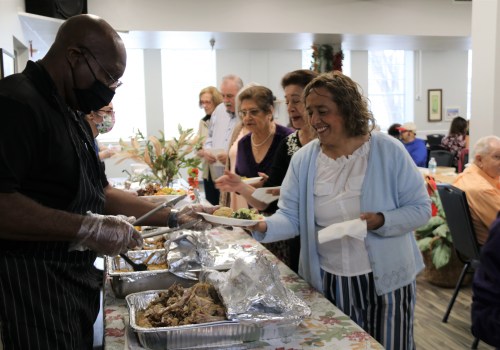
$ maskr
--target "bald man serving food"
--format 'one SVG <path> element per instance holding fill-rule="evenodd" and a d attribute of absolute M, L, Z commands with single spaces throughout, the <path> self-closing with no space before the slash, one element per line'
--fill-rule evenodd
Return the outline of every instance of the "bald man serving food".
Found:
<path fill-rule="evenodd" d="M 109 186 L 93 146 L 93 136 L 84 116 L 109 104 L 121 83 L 120 79 L 126 67 L 126 51 L 120 36 L 105 20 L 92 15 L 77 15 L 62 24 L 52 45 L 44 58 L 36 62 L 30 61 L 22 73 L 12 75 L 0 80 L 0 105 L 3 134 L 0 145 L 0 349 L 93 349 L 93 325 L 99 310 L 99 294 L 102 275 L 92 266 L 98 254 L 117 255 L 142 244 L 142 237 L 129 222 L 155 208 L 155 204 L 145 201 Z M 195 213 L 205 208 L 186 207 L 177 214 L 166 208 L 149 217 L 145 225 L 173 226 L 199 216 Z"/>

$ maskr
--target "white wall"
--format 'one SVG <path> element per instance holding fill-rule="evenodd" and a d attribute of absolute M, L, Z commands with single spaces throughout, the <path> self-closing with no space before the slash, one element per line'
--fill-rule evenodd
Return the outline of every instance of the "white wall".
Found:
<path fill-rule="evenodd" d="M 129 0 L 88 0 L 88 11 L 106 18 L 118 29 L 155 31 L 162 30 L 187 31 L 285 33 L 325 33 L 376 34 L 449 36 L 469 36 L 471 27 L 471 3 L 457 4 L 450 0 L 387 0 L 365 1 L 329 0 L 252 0 L 213 0 L 204 2 L 197 0 L 149 0 L 145 1 Z"/>
<path fill-rule="evenodd" d="M 284 94 L 281 87 L 281 79 L 287 72 L 302 68 L 302 52 L 299 50 L 217 50 L 216 75 L 219 86 L 223 76 L 230 74 L 237 74 L 242 78 L 244 85 L 253 82 L 266 86 L 271 89 L 279 102 L 284 100 Z M 276 119 L 282 124 L 286 125 L 288 121 L 287 113 L 283 103 L 279 103 L 279 108 L 276 112 Z"/>
<path fill-rule="evenodd" d="M 28 43 L 24 36 L 20 21 L 17 15 L 18 11 L 24 11 L 24 0 L 0 0 L 0 48 L 4 49 L 13 55 L 14 51 L 14 38 L 17 38 L 21 42 L 28 46 Z"/>
<path fill-rule="evenodd" d="M 427 51 L 422 53 L 422 76 L 421 91 L 416 91 L 416 95 L 420 95 L 420 101 L 415 101 L 414 116 L 415 122 L 421 131 L 426 134 L 439 132 L 447 134 L 450 125 L 450 121 L 445 121 L 444 109 L 443 111 L 443 122 L 428 122 L 427 103 L 427 89 L 442 89 L 443 93 L 442 97 L 443 109 L 449 106 L 460 106 L 460 110 L 461 116 L 466 117 L 467 87 L 468 51 Z M 419 137 L 423 136 L 419 132 Z"/>

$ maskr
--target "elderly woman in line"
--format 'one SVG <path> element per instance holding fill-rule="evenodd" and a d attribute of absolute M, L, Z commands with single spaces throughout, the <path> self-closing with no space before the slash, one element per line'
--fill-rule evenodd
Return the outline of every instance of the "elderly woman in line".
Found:
<path fill-rule="evenodd" d="M 200 119 L 197 135 L 202 144 L 204 143 L 208 135 L 209 125 L 212 113 L 219 104 L 223 102 L 222 96 L 215 86 L 209 86 L 202 89 L 199 94 L 199 107 L 204 109 L 205 115 L 202 119 Z M 208 181 L 208 173 L 209 175 L 208 163 L 204 157 L 204 150 L 201 144 L 196 150 L 196 155 L 202 159 L 202 166 L 203 180 L 204 182 Z"/>
<path fill-rule="evenodd" d="M 318 75 L 312 70 L 300 69 L 288 73 L 281 79 L 281 85 L 284 90 L 287 109 L 291 125 L 296 131 L 286 137 L 281 142 L 276 151 L 270 173 L 268 174 L 258 173 L 266 179 L 262 187 L 269 187 L 280 186 L 284 178 L 292 156 L 297 151 L 303 146 L 315 138 L 315 133 L 309 124 L 302 98 L 304 87 Z M 274 213 L 277 209 L 277 200 L 270 203 L 265 203 L 251 196 L 257 188 L 242 181 L 240 177 L 232 172 L 230 172 L 220 178 L 216 182 L 216 187 L 223 191 L 231 192 L 231 195 L 242 197 L 252 206 L 268 215 Z M 298 272 L 298 265 L 300 246 L 300 240 L 298 236 L 288 240 L 275 242 L 266 244 L 267 248 L 273 251 L 275 255 L 295 272 Z M 268 190 L 275 191 L 279 194 L 279 190 Z M 234 193 L 238 192 L 239 196 Z M 220 205 L 224 205 L 222 201 Z"/>
<path fill-rule="evenodd" d="M 311 125 L 316 131 L 319 137 L 303 147 L 293 156 L 281 189 L 278 212 L 253 227 L 253 236 L 263 243 L 286 239 L 300 234 L 301 244 L 299 274 L 388 349 L 414 349 L 413 326 L 416 291 L 416 275 L 424 266 L 412 231 L 427 222 L 431 215 L 430 201 L 420 174 L 413 161 L 400 142 L 384 133 L 373 132 L 374 119 L 357 84 L 348 77 L 339 72 L 321 74 L 304 89 L 305 104 Z"/>
<path fill-rule="evenodd" d="M 238 143 L 237 154 L 235 168 L 235 173 L 241 176 L 250 178 L 259 176 L 259 173 L 269 174 L 273 162 L 275 153 L 281 141 L 294 131 L 293 130 L 275 123 L 273 115 L 274 111 L 274 97 L 272 91 L 266 87 L 262 86 L 252 86 L 239 93 L 238 98 L 239 106 L 238 113 L 242 120 L 243 125 L 250 131 L 247 135 L 243 136 Z"/>

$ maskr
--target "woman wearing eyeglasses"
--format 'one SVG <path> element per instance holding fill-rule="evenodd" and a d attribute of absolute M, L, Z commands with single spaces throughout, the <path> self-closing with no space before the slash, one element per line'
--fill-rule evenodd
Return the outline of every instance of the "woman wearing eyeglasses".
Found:
<path fill-rule="evenodd" d="M 294 131 L 274 122 L 273 114 L 274 112 L 274 97 L 271 90 L 263 86 L 254 86 L 246 89 L 239 94 L 238 99 L 239 105 L 238 112 L 243 124 L 250 132 L 239 140 L 236 162 L 235 173 L 243 177 L 257 177 L 261 173 L 269 174 L 274 158 L 275 153 L 281 141 Z M 262 185 L 263 179 L 257 186 Z"/>

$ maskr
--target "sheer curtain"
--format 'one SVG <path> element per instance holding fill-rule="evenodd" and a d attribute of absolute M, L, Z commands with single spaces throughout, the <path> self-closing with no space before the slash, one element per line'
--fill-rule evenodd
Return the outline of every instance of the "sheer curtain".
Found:
<path fill-rule="evenodd" d="M 371 109 L 378 125 L 382 130 L 386 130 L 393 123 L 402 123 L 413 120 L 413 56 L 411 51 L 395 50 L 385 50 L 381 51 L 368 51 L 368 95 L 371 105 Z"/>
<path fill-rule="evenodd" d="M 127 66 L 123 76 L 120 80 L 124 83 L 117 90 L 112 102 L 115 110 L 115 125 L 109 133 L 99 135 L 97 139 L 102 144 L 113 142 L 117 142 L 120 138 L 127 141 L 133 136 L 138 129 L 142 131 L 146 131 L 146 118 L 144 72 L 144 57 L 142 49 L 127 49 Z"/>
<path fill-rule="evenodd" d="M 202 88 L 209 86 L 214 86 L 218 88 L 216 77 L 215 51 L 209 49 L 205 50 L 176 50 L 162 49 L 162 75 L 164 114 L 164 130 L 166 139 L 178 136 L 178 125 L 181 124 L 183 129 L 192 128 L 196 133 L 198 128 L 200 119 L 205 116 L 204 111 L 199 106 L 199 93 Z"/>

